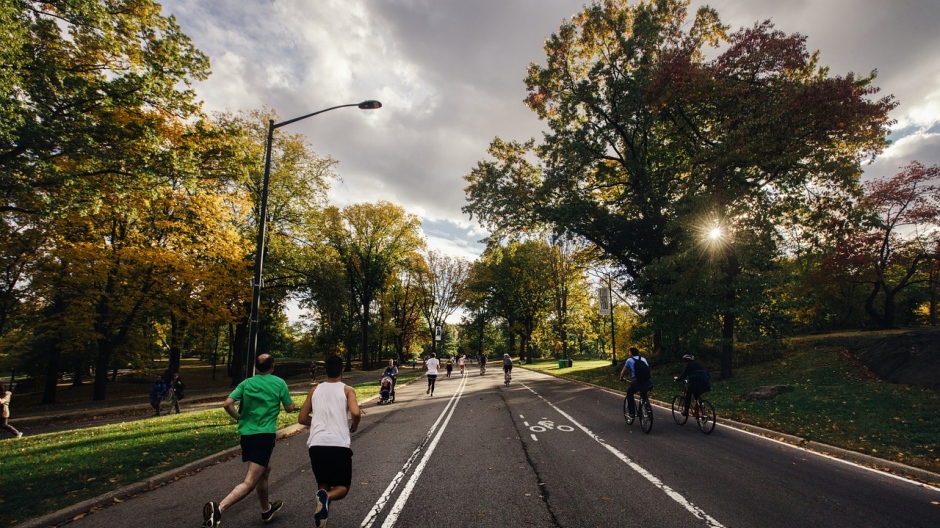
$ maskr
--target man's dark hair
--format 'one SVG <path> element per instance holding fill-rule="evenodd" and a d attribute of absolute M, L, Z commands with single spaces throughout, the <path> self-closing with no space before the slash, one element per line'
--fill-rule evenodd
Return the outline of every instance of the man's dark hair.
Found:
<path fill-rule="evenodd" d="M 274 357 L 267 354 L 262 361 L 261 357 L 256 359 L 256 363 L 255 367 L 258 372 L 269 372 L 273 368 L 274 364 Z"/>
<path fill-rule="evenodd" d="M 631 356 L 638 356 L 641 354 L 640 353 L 638 349 L 634 347 L 631 347 L 629 350 Z"/>
<path fill-rule="evenodd" d="M 344 366 L 343 363 L 343 359 L 339 356 L 333 355 L 326 359 L 325 364 L 326 373 L 329 378 L 334 378 L 338 377 L 342 374 Z"/>

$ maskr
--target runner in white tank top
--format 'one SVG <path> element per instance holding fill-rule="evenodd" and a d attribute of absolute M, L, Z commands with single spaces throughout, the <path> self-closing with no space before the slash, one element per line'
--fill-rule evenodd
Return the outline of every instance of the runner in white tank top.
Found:
<path fill-rule="evenodd" d="M 319 384 L 313 392 L 311 397 L 312 415 L 318 418 L 312 422 L 307 442 L 308 448 L 316 445 L 325 446 L 350 447 L 351 440 L 347 415 L 347 400 L 345 392 L 346 383 L 341 382 L 328 382 Z"/>

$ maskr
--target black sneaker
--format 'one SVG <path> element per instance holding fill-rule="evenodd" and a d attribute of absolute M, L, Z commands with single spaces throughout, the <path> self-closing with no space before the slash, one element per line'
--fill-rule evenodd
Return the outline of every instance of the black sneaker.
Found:
<path fill-rule="evenodd" d="M 268 511 L 261 514 L 262 519 L 264 523 L 270 522 L 273 518 L 275 513 L 282 507 L 283 503 L 281 500 L 270 501 L 270 507 Z"/>
<path fill-rule="evenodd" d="M 329 499 L 326 490 L 317 490 L 316 497 L 316 506 L 314 518 L 314 523 L 317 528 L 325 528 L 329 513 Z"/>
<path fill-rule="evenodd" d="M 221 521 L 221 512 L 217 503 L 213 502 L 207 502 L 204 506 L 203 515 L 204 519 L 203 528 L 215 528 L 219 526 Z"/>

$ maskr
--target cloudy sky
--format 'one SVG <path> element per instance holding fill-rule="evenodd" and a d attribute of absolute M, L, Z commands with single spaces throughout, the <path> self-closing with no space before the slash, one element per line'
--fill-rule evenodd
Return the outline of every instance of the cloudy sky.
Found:
<path fill-rule="evenodd" d="M 483 250 L 477 242 L 483 235 L 459 209 L 465 204 L 463 178 L 483 157 L 493 137 L 521 140 L 540 136 L 543 126 L 524 104 L 526 67 L 530 62 L 544 63 L 543 41 L 587 3 L 583 0 L 165 0 L 164 14 L 174 14 L 184 31 L 211 60 L 213 76 L 196 87 L 207 111 L 273 108 L 284 120 L 336 105 L 377 98 L 385 107 L 371 113 L 353 108 L 334 111 L 290 125 L 290 131 L 305 134 L 318 154 L 334 156 L 342 182 L 334 185 L 330 198 L 335 205 L 387 199 L 421 218 L 430 247 L 472 259 Z M 783 32 L 807 35 L 810 49 L 821 51 L 821 63 L 830 67 L 830 75 L 879 73 L 875 85 L 898 99 L 891 148 L 865 171 L 868 176 L 889 176 L 913 159 L 931 165 L 940 161 L 940 0 L 715 0 L 708 2 L 733 29 L 769 19 Z M 692 0 L 693 9 L 704 2 Z"/>

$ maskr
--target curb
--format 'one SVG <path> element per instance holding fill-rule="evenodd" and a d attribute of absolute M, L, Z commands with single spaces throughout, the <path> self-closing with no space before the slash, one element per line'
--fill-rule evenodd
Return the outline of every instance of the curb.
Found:
<path fill-rule="evenodd" d="M 82 516 L 134 497 L 135 495 L 156 489 L 189 475 L 237 456 L 241 450 L 240 446 L 236 446 L 176 468 L 172 469 L 138 482 L 61 509 L 43 516 L 26 521 L 18 525 L 22 528 L 53 528 L 76 519 L 77 516 Z M 301 432 L 307 427 L 296 423 L 276 432 L 278 440 L 292 436 Z"/>

